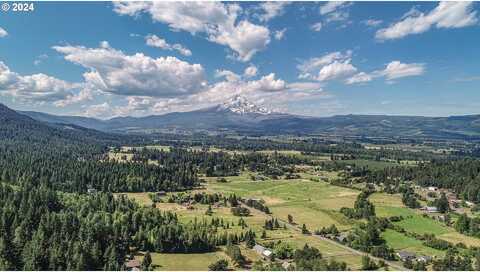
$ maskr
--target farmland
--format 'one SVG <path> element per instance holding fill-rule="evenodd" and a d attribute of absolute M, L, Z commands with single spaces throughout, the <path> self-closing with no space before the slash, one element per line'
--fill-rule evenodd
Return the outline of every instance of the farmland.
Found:
<path fill-rule="evenodd" d="M 272 213 L 268 215 L 251 208 L 251 215 L 243 218 L 248 228 L 258 233 L 264 232 L 264 222 L 271 218 L 276 218 L 285 223 L 290 214 L 298 227 L 304 224 L 312 231 L 335 225 L 339 231 L 349 232 L 357 226 L 358 221 L 349 219 L 339 211 L 343 207 L 352 208 L 360 190 L 354 186 L 352 188 L 336 186 L 316 178 L 321 177 L 330 181 L 341 179 L 341 173 L 334 171 L 324 171 L 307 167 L 303 169 L 298 178 L 290 179 L 271 179 L 255 180 L 251 178 L 259 173 L 244 171 L 237 176 L 225 176 L 221 182 L 218 177 L 203 177 L 204 182 L 191 193 L 219 193 L 225 195 L 234 194 L 243 198 L 261 199 Z M 479 246 L 480 239 L 469 237 L 457 232 L 451 227 L 424 215 L 419 211 L 405 207 L 399 194 L 387 194 L 383 192 L 378 192 L 371 195 L 369 199 L 375 205 L 377 216 L 384 217 L 400 216 L 404 219 L 393 224 L 409 233 L 424 234 L 434 234 L 439 238 L 454 244 L 462 243 L 468 246 Z M 346 262 L 350 268 L 357 269 L 361 267 L 361 255 L 334 243 L 326 241 L 302 234 L 290 227 L 283 227 L 279 229 L 265 231 L 266 236 L 256 241 L 260 243 L 281 241 L 299 249 L 307 244 L 318 248 L 326 258 Z M 240 234 L 244 228 L 237 224 L 239 218 L 231 213 L 229 207 L 213 207 L 211 215 L 206 215 L 209 206 L 204 204 L 195 204 L 192 209 L 176 203 L 158 202 L 154 205 L 159 210 L 175 212 L 181 222 L 187 223 L 218 218 L 230 226 L 223 231 Z M 203 270 L 207 264 L 226 257 L 221 247 L 217 252 L 200 254 L 153 254 L 152 259 L 158 270 L 168 270 L 173 267 L 184 270 Z M 446 252 L 426 246 L 423 241 L 392 229 L 387 229 L 380 235 L 394 251 L 409 251 L 442 259 Z M 374 169 L 382 169 L 396 163 L 388 162 L 356 161 L 344 162 Z M 126 193 L 128 197 L 145 206 L 151 206 L 153 202 L 147 193 Z M 251 263 L 261 258 L 256 252 L 242 245 L 242 251 Z M 300 156 L 292 151 L 291 156 Z"/>

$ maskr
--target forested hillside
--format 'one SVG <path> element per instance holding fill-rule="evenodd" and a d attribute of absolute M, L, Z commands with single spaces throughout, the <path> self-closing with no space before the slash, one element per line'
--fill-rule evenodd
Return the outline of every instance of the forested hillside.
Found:
<path fill-rule="evenodd" d="M 164 213 L 157 209 L 141 207 L 122 196 L 115 198 L 111 192 L 134 191 L 182 190 L 194 186 L 197 182 L 196 173 L 185 152 L 174 152 L 164 155 L 161 166 L 142 163 L 116 163 L 105 158 L 105 153 L 112 146 L 142 142 L 140 138 L 111 135 L 78 127 L 55 125 L 46 125 L 1 106 L 0 114 L 0 270 L 122 270 L 132 248 L 144 251 L 167 252 L 199 252 L 212 251 L 218 246 L 238 242 L 248 236 L 242 234 L 242 238 L 215 231 L 216 227 L 209 221 L 181 224 L 173 213 Z M 98 193 L 86 194 L 87 189 L 98 189 Z"/>

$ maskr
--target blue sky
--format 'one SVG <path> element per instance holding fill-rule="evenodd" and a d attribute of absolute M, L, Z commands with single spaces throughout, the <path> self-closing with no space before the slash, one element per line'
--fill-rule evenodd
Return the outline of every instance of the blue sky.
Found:
<path fill-rule="evenodd" d="M 157 3 L 146 2 L 37 2 L 31 12 L 0 12 L 0 102 L 17 109 L 108 118 L 121 115 L 139 116 L 197 109 L 216 105 L 236 95 L 241 95 L 278 111 L 317 116 L 328 116 L 338 114 L 374 114 L 442 116 L 480 113 L 480 16 L 478 3 L 462 2 L 190 2 Z"/>

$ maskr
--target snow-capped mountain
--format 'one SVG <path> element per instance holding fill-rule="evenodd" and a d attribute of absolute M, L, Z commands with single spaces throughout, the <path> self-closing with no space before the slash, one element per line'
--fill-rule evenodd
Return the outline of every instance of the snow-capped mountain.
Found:
<path fill-rule="evenodd" d="M 243 96 L 238 95 L 219 105 L 219 109 L 222 110 L 227 110 L 232 112 L 235 113 L 243 115 L 244 114 L 250 114 L 250 113 L 266 115 L 272 113 L 272 110 L 269 109 L 265 107 L 259 106 L 249 100 Z"/>

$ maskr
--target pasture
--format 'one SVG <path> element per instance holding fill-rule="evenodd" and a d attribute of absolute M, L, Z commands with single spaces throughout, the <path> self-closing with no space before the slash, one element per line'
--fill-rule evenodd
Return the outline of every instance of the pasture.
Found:
<path fill-rule="evenodd" d="M 220 183 L 213 181 L 207 182 L 207 190 L 226 193 L 234 193 L 243 197 L 259 198 L 263 199 L 276 217 L 286 220 L 289 214 L 293 216 L 296 223 L 301 224 L 305 224 L 312 230 L 318 229 L 335 224 L 339 229 L 343 230 L 350 229 L 353 223 L 338 212 L 341 207 L 353 207 L 353 204 L 359 191 L 331 185 L 328 183 L 321 181 L 316 182 L 305 179 L 281 180 L 255 181 L 251 181 L 241 177 L 229 177 L 227 183 Z"/>
<path fill-rule="evenodd" d="M 480 246 L 480 239 L 459 233 L 451 227 L 447 226 L 443 223 L 428 217 L 423 216 L 421 211 L 408 208 L 404 206 L 401 200 L 401 195 L 397 194 L 393 195 L 382 193 L 375 193 L 370 196 L 369 200 L 375 205 L 377 216 L 381 217 L 400 216 L 404 218 L 402 221 L 394 223 L 409 232 L 413 232 L 419 234 L 433 234 L 438 238 L 448 241 L 454 244 L 461 242 L 468 246 Z M 403 234 L 394 235 L 390 233 L 385 238 L 389 244 L 398 245 L 398 242 L 394 239 Z M 405 239 L 397 239 L 401 241 L 414 238 L 405 237 Z"/>
<path fill-rule="evenodd" d="M 354 199 L 357 192 L 338 187 L 338 193 L 334 186 L 327 186 L 328 184 L 309 181 L 296 181 L 295 185 L 300 185 L 297 190 L 290 189 L 285 181 L 279 181 L 285 188 L 279 187 L 271 192 L 267 189 L 273 185 L 262 182 L 255 182 L 249 181 L 248 184 L 256 184 L 252 187 L 246 186 L 245 188 L 233 186 L 230 190 L 207 186 L 208 190 L 221 190 L 225 194 L 231 192 L 243 196 L 247 196 L 257 189 L 262 189 L 264 198 L 270 206 L 273 212 L 273 217 L 286 220 L 288 212 L 292 214 L 298 224 L 305 222 L 310 229 L 314 230 L 314 222 L 318 227 L 344 223 L 345 227 L 349 222 L 343 222 L 343 216 L 335 212 L 336 206 L 341 205 L 341 201 L 336 203 L 332 200 L 322 199 L 326 194 L 335 193 L 346 198 L 349 194 Z M 274 241 L 280 241 L 288 243 L 296 248 L 300 248 L 307 244 L 318 248 L 325 258 L 333 258 L 339 261 L 345 261 L 351 269 L 357 269 L 361 268 L 361 255 L 353 253 L 341 247 L 313 237 L 302 234 L 295 230 L 288 228 L 284 229 L 282 224 L 280 229 L 266 230 L 266 239 L 260 239 L 260 235 L 263 230 L 265 220 L 270 216 L 251 208 L 251 216 L 243 217 L 248 227 L 244 230 L 251 229 L 257 233 L 257 242 L 262 243 Z M 239 217 L 232 215 L 228 207 L 214 207 L 212 216 L 205 215 L 208 205 L 195 204 L 193 209 L 188 209 L 181 205 L 173 203 L 157 203 L 156 207 L 161 210 L 175 211 L 180 221 L 187 223 L 196 220 L 210 220 L 214 218 L 220 218 L 229 225 L 228 229 L 219 228 L 219 232 L 234 232 L 238 233 L 243 230 L 238 224 Z M 162 265 L 157 270 L 168 270 L 173 267 L 175 260 L 183 264 L 177 269 L 186 270 L 201 270 L 217 259 L 221 258 L 225 254 L 221 252 L 198 254 L 158 254 L 152 255 L 155 264 Z M 127 196 L 142 205 L 150 206 L 152 203 L 147 193 L 126 193 Z M 246 248 L 242 248 L 242 252 L 251 260 L 259 257 L 256 253 Z M 314 198 L 309 205 L 302 205 L 301 201 L 306 199 L 301 195 L 312 190 L 309 194 L 310 198 Z M 328 205 L 329 209 L 317 209 L 322 202 Z M 292 190 L 292 196 L 286 197 L 285 192 Z M 233 185 L 219 183 L 211 181 L 212 185 Z M 182 258 L 196 259 L 183 263 Z M 236 181 L 245 185 L 247 181 Z M 282 206 L 278 204 L 291 204 Z M 314 196 L 321 193 L 320 197 Z M 278 207 L 274 207 L 276 202 Z"/>

